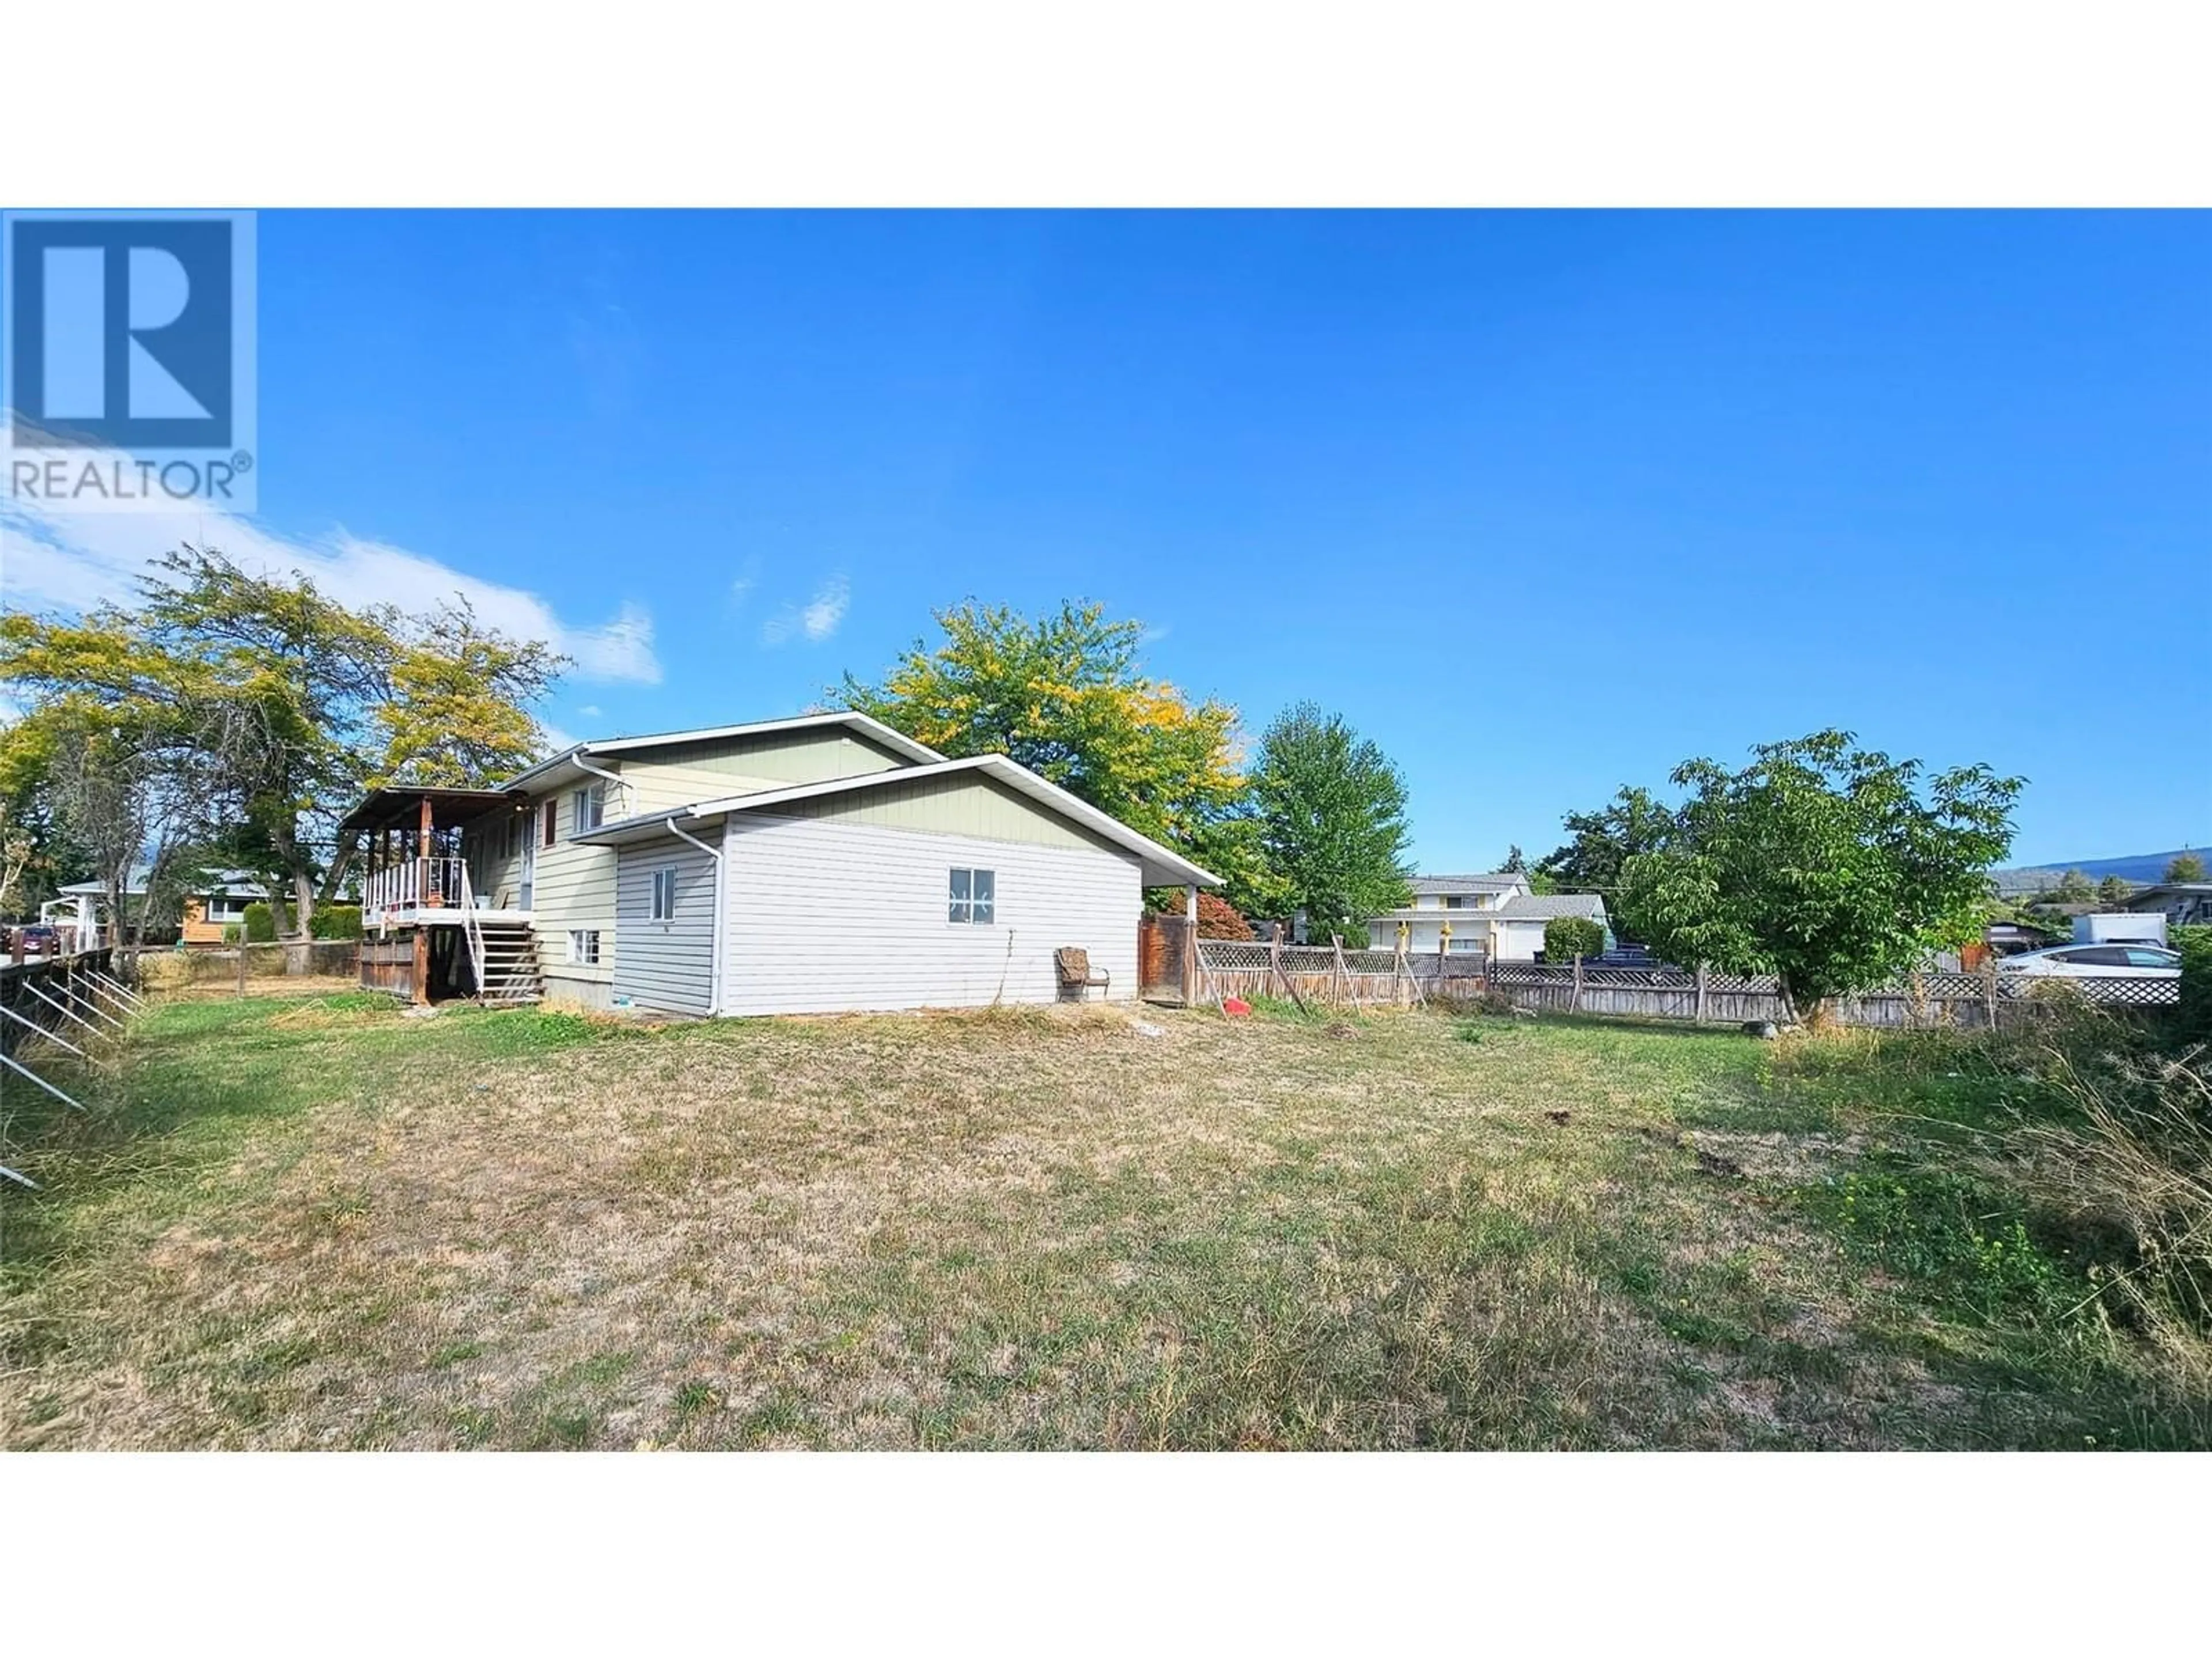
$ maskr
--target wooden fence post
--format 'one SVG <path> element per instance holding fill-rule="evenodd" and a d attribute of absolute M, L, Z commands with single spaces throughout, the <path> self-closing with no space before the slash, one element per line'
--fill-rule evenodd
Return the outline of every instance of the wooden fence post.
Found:
<path fill-rule="evenodd" d="M 1995 959 L 1993 956 L 1983 969 L 1984 985 L 1983 989 L 1985 1016 L 1989 1027 L 1994 1030 L 1998 1024 L 1998 981 Z"/>
<path fill-rule="evenodd" d="M 1583 989 L 1583 957 L 1578 952 L 1573 959 L 1572 990 L 1571 994 L 1570 1012 L 1579 1012 L 1581 1000 Z"/>
<path fill-rule="evenodd" d="M 241 922 L 238 946 L 239 956 L 237 981 L 237 995 L 243 999 L 247 994 L 248 965 L 250 947 Z"/>
<path fill-rule="evenodd" d="M 1332 979 L 1332 1006 L 1340 1010 L 1345 993 L 1349 987 L 1340 934 L 1333 933 L 1331 937 L 1333 954 Z"/>
<path fill-rule="evenodd" d="M 1708 1018 L 1708 965 L 1701 961 L 1697 967 L 1695 974 L 1695 993 L 1694 1019 L 1696 1023 L 1704 1024 Z"/>

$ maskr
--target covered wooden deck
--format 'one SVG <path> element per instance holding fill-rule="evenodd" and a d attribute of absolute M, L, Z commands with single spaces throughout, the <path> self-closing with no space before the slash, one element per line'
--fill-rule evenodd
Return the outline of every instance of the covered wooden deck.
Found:
<path fill-rule="evenodd" d="M 399 994 L 416 1003 L 495 994 L 508 975 L 501 971 L 529 939 L 532 918 L 528 910 L 491 908 L 474 893 L 462 842 L 465 827 L 505 805 L 525 803 L 521 795 L 493 789 L 391 787 L 372 792 L 340 823 L 339 839 L 353 848 L 360 869 L 363 934 L 359 968 L 362 986 Z"/>

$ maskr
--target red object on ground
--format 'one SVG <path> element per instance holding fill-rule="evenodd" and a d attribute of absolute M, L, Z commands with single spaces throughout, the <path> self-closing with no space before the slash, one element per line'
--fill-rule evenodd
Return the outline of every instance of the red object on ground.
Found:
<path fill-rule="evenodd" d="M 1231 996 L 1224 1000 L 1221 1005 L 1224 1013 L 1232 1016 L 1248 1016 L 1251 1011 L 1250 1005 L 1242 999 Z"/>

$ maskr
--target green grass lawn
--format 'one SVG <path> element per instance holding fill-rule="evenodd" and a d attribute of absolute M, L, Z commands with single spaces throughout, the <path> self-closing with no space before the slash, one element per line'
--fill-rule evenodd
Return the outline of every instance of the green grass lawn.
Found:
<path fill-rule="evenodd" d="M 1341 1023 L 1150 1012 L 1159 1036 L 1107 1010 L 633 1027 L 549 1013 L 453 1009 L 412 1020 L 380 998 L 173 1003 L 144 1019 L 112 1079 L 79 1077 L 96 1117 L 54 1117 L 11 1088 L 6 1140 L 46 1190 L 0 1197 L 0 1443 L 15 1447 L 593 1447 L 1692 1448 L 2197 1446 L 2212 1438 L 2212 1406 L 2099 1313 L 2084 1246 L 2021 1198 L 1986 1137 L 2024 1085 L 1970 1042 L 1934 1038 L 1759 1043 L 1731 1032 L 1412 1014 Z"/>

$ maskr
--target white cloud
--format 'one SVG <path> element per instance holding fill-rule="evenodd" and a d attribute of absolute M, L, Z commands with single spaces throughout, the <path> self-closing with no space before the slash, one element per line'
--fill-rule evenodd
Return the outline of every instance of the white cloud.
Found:
<path fill-rule="evenodd" d="M 756 556 L 746 560 L 739 573 L 730 583 L 731 605 L 733 610 L 742 606 L 757 584 L 759 562 Z"/>
<path fill-rule="evenodd" d="M 595 719 L 600 717 L 602 711 L 599 706 L 594 704 L 582 705 L 576 712 L 580 716 Z"/>
<path fill-rule="evenodd" d="M 171 512 L 60 514 L 0 497 L 0 595 L 10 607 L 81 611 L 110 600 L 129 601 L 151 561 L 186 540 L 219 549 L 251 571 L 301 573 L 331 597 L 349 605 L 388 602 L 420 611 L 456 596 L 465 598 L 484 623 L 512 635 L 545 641 L 574 661 L 574 672 L 586 679 L 658 684 L 661 678 L 651 616 L 627 601 L 605 623 L 584 627 L 563 621 L 538 594 L 472 576 L 422 555 L 337 531 L 316 540 L 295 540 L 272 533 L 250 520 L 218 513 Z"/>
<path fill-rule="evenodd" d="M 839 573 L 824 582 L 805 607 L 787 606 L 763 624 L 762 641 L 771 647 L 781 644 L 796 634 L 811 642 L 818 642 L 833 636 L 849 607 L 850 585 L 847 577 Z"/>
<path fill-rule="evenodd" d="M 545 738 L 544 756 L 559 753 L 573 746 L 580 740 L 564 729 L 550 723 L 540 722 L 540 728 Z"/>

